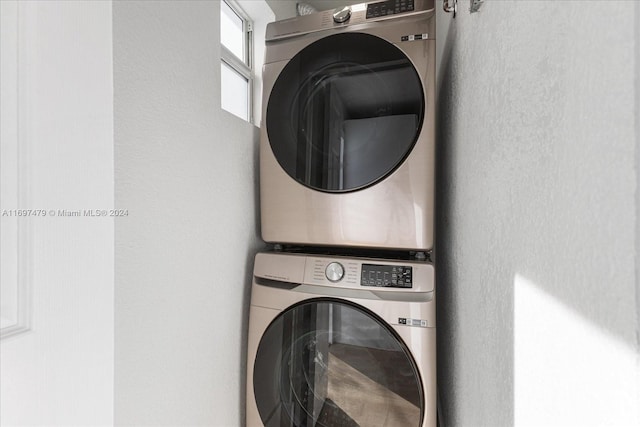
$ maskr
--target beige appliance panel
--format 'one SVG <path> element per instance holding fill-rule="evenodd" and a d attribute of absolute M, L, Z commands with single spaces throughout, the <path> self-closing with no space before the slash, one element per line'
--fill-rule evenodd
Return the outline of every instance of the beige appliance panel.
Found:
<path fill-rule="evenodd" d="M 424 111 L 421 127 L 412 149 L 393 171 L 371 184 L 352 191 L 339 192 L 323 191 L 310 187 L 294 179 L 284 170 L 274 152 L 267 127 L 267 121 L 263 120 L 260 137 L 260 167 L 261 231 L 263 239 L 268 242 L 284 244 L 316 245 L 416 250 L 427 251 L 432 249 L 434 240 L 435 118 L 435 21 L 433 10 L 401 18 L 365 23 L 301 35 L 293 34 L 267 43 L 267 62 L 263 72 L 264 107 L 263 118 L 267 117 L 267 107 L 276 81 L 291 58 L 312 43 L 335 34 L 353 32 L 369 34 L 384 39 L 402 51 L 411 62 L 421 82 L 424 101 Z M 345 125 L 345 132 L 360 128 L 372 127 L 371 123 L 355 120 Z M 419 32 L 424 34 L 425 40 L 402 41 L 402 37 Z M 398 129 L 406 128 L 407 118 L 397 117 L 394 122 Z M 348 180 L 351 176 L 346 172 L 341 179 Z M 393 137 L 388 136 L 389 144 L 393 144 Z M 346 165 L 350 159 L 343 159 Z"/>
<path fill-rule="evenodd" d="M 397 414 L 398 407 L 407 406 L 400 413 L 408 413 L 417 409 L 407 404 L 407 396 L 400 397 L 381 389 L 378 383 L 370 382 L 346 365 L 335 366 L 335 371 L 351 380 L 371 386 L 361 391 L 362 405 L 352 395 L 344 405 L 345 413 L 361 426 L 394 427 L 401 425 L 413 425 L 417 427 L 436 427 L 436 333 L 434 269 L 429 263 L 343 257 L 321 257 L 309 255 L 273 253 L 261 253 L 256 256 L 252 288 L 248 337 L 246 427 L 264 427 L 256 401 L 255 386 L 261 387 L 265 384 L 254 384 L 254 369 L 260 341 L 271 324 L 284 312 L 299 304 L 324 298 L 343 302 L 373 313 L 403 342 L 416 365 L 423 398 L 421 418 L 417 424 L 406 424 L 392 420 L 385 406 L 393 402 Z M 347 283 L 349 266 L 353 267 L 354 280 L 359 283 L 362 264 L 412 266 L 414 273 L 414 286 L 410 289 L 366 288 Z M 339 263 L 345 267 L 345 277 L 337 282 L 319 278 L 318 271 L 327 269 L 331 263 Z M 401 319 L 413 318 L 414 325 L 400 324 Z M 329 392 L 340 397 L 339 391 L 331 390 L 331 379 L 329 378 Z M 379 369 L 393 369 L 393 366 L 382 364 Z M 371 413 L 371 407 L 379 407 L 379 413 Z M 364 412 L 358 411 L 359 405 L 369 409 Z M 324 361 L 330 365 L 331 360 L 325 356 Z M 372 415 L 377 417 L 374 422 Z"/>

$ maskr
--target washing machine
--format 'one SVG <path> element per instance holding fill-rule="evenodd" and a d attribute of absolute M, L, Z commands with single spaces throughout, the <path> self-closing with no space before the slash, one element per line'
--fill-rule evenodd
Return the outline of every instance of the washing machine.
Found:
<path fill-rule="evenodd" d="M 273 243 L 316 246 L 365 247 L 427 251 L 433 247 L 435 118 L 435 13 L 433 0 L 384 0 L 321 12 L 269 24 L 266 33 L 265 65 L 263 71 L 263 120 L 261 125 L 260 162 L 261 229 L 263 240 Z"/>
<path fill-rule="evenodd" d="M 425 262 L 308 254 L 274 253 L 258 253 L 255 260 L 251 297 L 248 339 L 246 419 L 248 427 L 400 427 L 436 427 L 436 332 L 434 267 Z"/>

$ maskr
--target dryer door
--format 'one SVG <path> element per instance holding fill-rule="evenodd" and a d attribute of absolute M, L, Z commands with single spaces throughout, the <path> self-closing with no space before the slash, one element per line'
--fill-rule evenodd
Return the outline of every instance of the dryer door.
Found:
<path fill-rule="evenodd" d="M 306 301 L 282 312 L 267 328 L 258 346 L 254 367 L 253 387 L 258 411 L 265 427 L 340 426 L 345 427 L 420 426 L 423 415 L 424 400 L 420 378 L 414 361 L 405 345 L 390 327 L 368 310 L 346 301 L 330 299 L 315 299 Z"/>
<path fill-rule="evenodd" d="M 274 156 L 287 174 L 305 186 L 327 192 L 347 192 L 367 187 L 384 178 L 394 171 L 410 153 L 420 133 L 425 108 L 422 83 L 411 61 L 399 48 L 377 36 L 359 33 L 343 33 L 323 38 L 309 45 L 292 58 L 283 69 L 274 84 L 269 97 L 266 114 L 267 133 Z"/>

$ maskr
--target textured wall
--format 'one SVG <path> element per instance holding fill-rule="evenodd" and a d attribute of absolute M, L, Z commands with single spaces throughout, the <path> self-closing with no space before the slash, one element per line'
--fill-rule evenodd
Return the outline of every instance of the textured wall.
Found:
<path fill-rule="evenodd" d="M 439 387 L 445 425 L 637 425 L 640 421 L 640 370 L 638 366 L 638 233 L 638 99 L 639 5 L 632 2 L 512 1 L 486 1 L 479 13 L 470 15 L 463 0 L 457 19 L 438 10 L 439 74 L 439 173 L 437 257 L 439 292 Z"/>
<path fill-rule="evenodd" d="M 114 46 L 116 206 L 129 211 L 129 217 L 116 223 L 116 288 L 115 419 L 117 425 L 181 425 L 240 426 L 244 408 L 244 355 L 248 294 L 254 249 L 257 245 L 257 128 L 220 109 L 219 3 L 198 1 L 134 1 L 113 3 Z"/>

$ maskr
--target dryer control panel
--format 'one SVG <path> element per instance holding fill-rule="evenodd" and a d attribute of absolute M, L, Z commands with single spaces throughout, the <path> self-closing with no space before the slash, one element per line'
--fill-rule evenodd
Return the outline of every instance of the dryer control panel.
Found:
<path fill-rule="evenodd" d="M 400 288 L 412 288 L 412 267 L 399 265 L 387 265 L 365 264 L 363 262 L 361 272 L 361 286 L 387 287 Z"/>
<path fill-rule="evenodd" d="M 365 2 L 331 10 L 327 10 L 269 23 L 266 28 L 265 39 L 267 43 L 274 41 L 332 29 L 342 32 L 344 28 L 363 24 L 378 23 L 383 24 L 387 21 L 392 25 L 385 34 L 394 34 L 399 31 L 405 34 L 415 34 L 422 33 L 435 34 L 435 0 L 373 0 L 369 2 Z M 265 64 L 282 60 L 291 60 L 291 54 L 290 49 L 299 49 L 296 44 L 295 47 L 279 47 L 275 49 L 266 49 Z M 414 18 L 401 22 L 396 20 L 410 16 Z M 424 20 L 416 19 L 419 15 L 423 15 Z M 397 27 L 393 28 L 394 20 Z"/>

